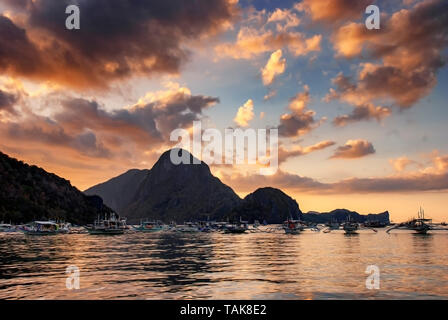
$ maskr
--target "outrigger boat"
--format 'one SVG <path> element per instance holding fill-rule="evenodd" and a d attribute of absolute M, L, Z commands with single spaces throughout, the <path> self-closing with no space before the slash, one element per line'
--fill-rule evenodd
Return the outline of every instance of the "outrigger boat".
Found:
<path fill-rule="evenodd" d="M 336 220 L 332 220 L 332 221 L 327 223 L 326 226 L 327 226 L 329 230 L 339 230 L 340 228 L 340 223 Z"/>
<path fill-rule="evenodd" d="M 28 235 L 53 235 L 57 234 L 64 233 L 65 230 L 61 230 L 60 225 L 57 223 L 53 221 L 35 221 L 29 225 L 25 226 L 21 228 L 21 231 Z"/>
<path fill-rule="evenodd" d="M 71 231 L 71 224 L 69 223 L 59 223 L 59 233 L 70 233 Z"/>
<path fill-rule="evenodd" d="M 295 220 L 289 219 L 283 223 L 283 228 L 286 234 L 298 234 L 304 230 L 305 228 L 304 224 L 299 220 Z"/>
<path fill-rule="evenodd" d="M 212 222 L 206 221 L 199 221 L 197 224 L 197 226 L 200 232 L 206 232 L 206 233 L 214 231 L 214 227 Z"/>
<path fill-rule="evenodd" d="M 240 221 L 237 223 L 228 224 L 224 226 L 224 233 L 228 233 L 239 234 L 245 233 L 248 229 L 248 221 L 242 221 L 240 217 Z"/>
<path fill-rule="evenodd" d="M 0 232 L 8 233 L 12 232 L 16 232 L 16 227 L 11 224 L 9 224 L 1 223 L 0 226 Z"/>
<path fill-rule="evenodd" d="M 371 231 L 376 232 L 378 231 L 370 227 L 364 226 L 362 226 L 358 223 L 353 221 L 351 217 L 352 216 L 348 216 L 346 222 L 342 223 L 342 230 L 344 230 L 344 233 L 349 235 L 353 234 L 357 234 L 359 230 L 366 229 L 373 230 Z M 326 228 L 323 232 L 325 233 L 329 233 L 333 230 L 339 230 L 340 228 L 339 223 L 337 227 L 336 227 L 335 223 L 333 228 L 331 225 Z"/>
<path fill-rule="evenodd" d="M 413 230 L 417 233 L 420 234 L 426 234 L 431 230 L 441 230 L 448 231 L 448 229 L 446 228 L 439 228 L 434 224 L 432 223 L 432 219 L 429 219 L 425 218 L 425 214 L 423 209 L 420 206 L 420 209 L 418 213 L 418 217 L 417 219 L 413 219 L 403 223 L 397 224 L 390 228 L 386 231 L 388 233 L 394 229 L 398 229 Z"/>
<path fill-rule="evenodd" d="M 141 222 L 139 226 L 132 226 L 135 231 L 144 232 L 158 232 L 164 230 L 165 228 L 162 223 L 161 223 L 158 221 L 154 222 L 150 222 L 146 221 L 147 222 Z"/>
<path fill-rule="evenodd" d="M 342 227 L 346 234 L 356 234 L 359 228 L 359 224 L 354 222 L 348 221 L 344 223 Z"/>
<path fill-rule="evenodd" d="M 364 224 L 365 227 L 370 228 L 383 228 L 387 226 L 387 224 L 388 223 L 375 220 L 369 220 L 371 221 L 366 221 Z"/>
<path fill-rule="evenodd" d="M 108 219 L 102 219 L 98 218 L 93 224 L 85 227 L 89 234 L 96 235 L 119 235 L 124 233 L 128 228 L 126 224 L 126 219 L 120 219 L 117 213 L 113 213 Z"/>
<path fill-rule="evenodd" d="M 192 222 L 188 222 L 183 225 L 176 225 L 175 230 L 178 232 L 191 233 L 198 232 L 200 231 L 198 227 L 195 223 Z"/>

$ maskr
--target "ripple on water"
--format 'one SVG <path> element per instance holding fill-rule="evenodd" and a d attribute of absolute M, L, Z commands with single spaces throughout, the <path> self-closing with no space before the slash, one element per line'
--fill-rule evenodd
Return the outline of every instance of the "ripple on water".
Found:
<path fill-rule="evenodd" d="M 448 236 L 444 234 L 435 234 L 429 237 L 417 237 L 409 232 L 389 235 L 382 231 L 376 234 L 360 234 L 354 237 L 347 237 L 341 233 L 305 233 L 293 236 L 279 233 L 254 233 L 239 235 L 229 235 L 216 233 L 198 234 L 158 233 L 151 234 L 135 233 L 109 237 L 93 236 L 85 234 L 62 235 L 45 237 L 31 237 L 20 234 L 0 234 L 0 299 L 379 299 L 448 298 Z M 367 275 L 365 271 L 368 265 L 376 265 L 380 268 L 381 290 L 367 290 L 365 284 Z M 80 269 L 81 290 L 67 290 L 65 269 L 73 264 Z"/>

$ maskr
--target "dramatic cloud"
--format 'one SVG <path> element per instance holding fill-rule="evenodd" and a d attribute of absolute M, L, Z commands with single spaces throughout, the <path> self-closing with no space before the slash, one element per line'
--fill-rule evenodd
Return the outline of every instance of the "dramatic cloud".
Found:
<path fill-rule="evenodd" d="M 370 104 L 375 105 L 375 101 L 380 100 L 389 101 L 401 108 L 408 108 L 430 93 L 437 82 L 436 73 L 446 62 L 443 53 L 448 44 L 448 2 L 441 0 L 425 0 L 408 9 L 401 9 L 382 21 L 381 30 L 372 32 L 366 29 L 363 23 L 349 23 L 338 29 L 333 36 L 333 43 L 338 56 L 349 58 L 368 56 L 381 62 L 361 63 L 355 80 L 340 75 L 337 84 L 337 90 L 330 92 L 330 96 L 357 106 Z M 350 120 L 371 118 L 387 116 L 387 110 L 371 109 L 368 116 L 352 116 Z"/>
<path fill-rule="evenodd" d="M 0 71 L 11 75 L 55 82 L 76 87 L 106 87 L 110 81 L 121 79 L 134 75 L 152 75 L 156 73 L 177 73 L 182 64 L 188 59 L 189 54 L 183 45 L 186 41 L 199 39 L 217 32 L 229 24 L 236 12 L 236 5 L 234 0 L 174 0 L 167 2 L 154 1 L 86 0 L 76 1 L 82 13 L 80 30 L 73 31 L 65 29 L 66 7 L 74 2 L 67 0 L 23 0 L 7 2 L 24 18 L 16 22 L 5 16 L 0 16 Z"/>
<path fill-rule="evenodd" d="M 249 99 L 243 106 L 239 107 L 239 108 L 236 115 L 234 119 L 233 119 L 235 123 L 242 127 L 246 127 L 248 126 L 250 121 L 254 118 L 254 114 L 253 109 L 254 105 L 252 99 Z"/>
<path fill-rule="evenodd" d="M 279 135 L 285 137 L 298 137 L 303 135 L 307 133 L 320 125 L 322 121 L 325 121 L 325 118 L 320 121 L 315 121 L 315 112 L 312 110 L 308 110 L 307 106 L 310 100 L 309 90 L 308 86 L 304 86 L 304 92 L 298 94 L 290 100 L 289 108 L 291 111 L 291 113 L 283 114 L 280 119 L 279 131 Z"/>
<path fill-rule="evenodd" d="M 365 140 L 348 140 L 345 145 L 341 146 L 337 148 L 334 154 L 331 158 L 344 158 L 349 159 L 360 158 L 372 154 L 376 152 L 372 144 Z"/>
<path fill-rule="evenodd" d="M 270 58 L 265 66 L 261 71 L 263 84 L 266 86 L 271 85 L 275 78 L 277 76 L 283 73 L 284 73 L 286 66 L 286 59 L 282 57 L 282 50 L 280 49 L 271 54 Z"/>
<path fill-rule="evenodd" d="M 320 21 L 333 23 L 341 20 L 350 19 L 358 19 L 364 16 L 365 8 L 374 1 L 368 0 L 304 0 L 301 2 L 296 4 L 295 8 L 300 11 L 304 11 L 311 15 L 311 18 L 316 21 Z"/>
<path fill-rule="evenodd" d="M 55 146 L 74 149 L 82 154 L 92 157 L 108 157 L 112 159 L 116 156 L 133 153 L 137 156 L 151 148 L 155 149 L 166 144 L 172 131 L 178 128 L 190 128 L 193 121 L 201 118 L 203 110 L 219 102 L 218 98 L 199 95 L 192 95 L 187 88 L 168 89 L 164 94 L 154 95 L 159 98 L 155 100 L 148 95 L 138 103 L 130 108 L 108 111 L 96 101 L 79 98 L 66 98 L 60 101 L 60 106 L 53 106 L 55 111 L 49 116 L 39 116 L 30 111 L 20 118 L 0 123 L 0 134 L 2 141 L 27 142 L 25 143 L 36 142 L 49 149 Z M 112 150 L 116 150 L 117 154 L 113 154 Z M 133 149 L 137 146 L 137 150 Z"/>
<path fill-rule="evenodd" d="M 327 141 L 322 141 L 313 145 L 305 147 L 304 148 L 299 146 L 294 148 L 290 150 L 288 150 L 282 147 L 279 147 L 278 158 L 279 165 L 280 164 L 284 162 L 288 159 L 290 158 L 304 155 L 327 148 L 336 144 L 334 141 L 326 140 Z"/>

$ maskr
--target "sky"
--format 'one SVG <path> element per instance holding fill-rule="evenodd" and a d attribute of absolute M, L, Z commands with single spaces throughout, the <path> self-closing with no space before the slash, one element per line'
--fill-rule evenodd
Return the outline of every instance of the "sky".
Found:
<path fill-rule="evenodd" d="M 169 138 L 172 131 L 179 128 L 190 130 L 194 121 L 201 121 L 203 128 L 279 129 L 279 170 L 269 177 L 258 174 L 257 166 L 223 166 L 211 164 L 211 171 L 243 197 L 257 188 L 268 186 L 279 188 L 297 200 L 302 211 L 327 211 L 342 207 L 364 213 L 390 212 L 392 221 L 401 221 L 416 216 L 420 205 L 434 221 L 448 221 L 448 146 L 446 139 L 448 69 L 446 65 L 448 50 L 448 2 L 444 0 L 304 0 L 300 1 L 240 0 L 172 0 L 166 1 L 115 0 L 0 0 L 0 151 L 63 177 L 82 191 L 133 168 L 151 168 L 160 155 L 175 144 Z M 381 12 L 380 29 L 367 30 L 365 8 L 371 4 L 377 5 Z M 67 30 L 65 9 L 71 3 L 80 7 L 80 29 Z"/>

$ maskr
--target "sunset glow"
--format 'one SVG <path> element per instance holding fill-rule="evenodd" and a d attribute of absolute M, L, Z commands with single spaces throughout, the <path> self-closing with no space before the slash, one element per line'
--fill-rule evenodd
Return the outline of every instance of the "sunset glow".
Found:
<path fill-rule="evenodd" d="M 254 1 L 212 0 L 194 1 L 194 9 L 182 11 L 184 1 L 151 2 L 143 8 L 139 1 L 126 5 L 119 1 L 81 1 L 81 26 L 79 30 L 66 30 L 65 25 L 65 8 L 69 1 L 55 0 L 0 0 L 0 151 L 27 163 L 41 167 L 66 179 L 82 191 L 134 168 L 150 169 L 161 154 L 176 144 L 169 139 L 171 131 L 180 128 L 191 130 L 194 121 L 201 121 L 203 128 L 216 128 L 223 132 L 227 128 L 279 129 L 279 170 L 271 176 L 257 175 L 257 166 L 210 165 L 213 173 L 242 197 L 265 185 L 278 188 L 297 200 L 302 211 L 330 211 L 339 207 L 365 213 L 390 212 L 391 221 L 401 221 L 416 216 L 419 206 L 424 207 L 427 215 L 436 221 L 447 221 L 448 171 L 448 146 L 446 139 L 448 112 L 448 69 L 446 65 L 448 42 L 447 0 L 384 1 L 357 1 L 355 6 L 344 0 L 318 0 L 258 2 Z M 381 30 L 368 30 L 365 26 L 365 7 L 374 2 L 381 8 Z"/>

